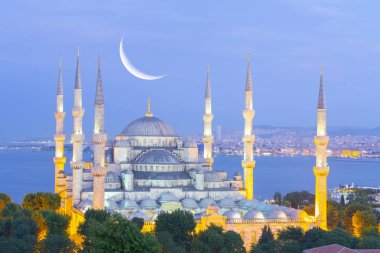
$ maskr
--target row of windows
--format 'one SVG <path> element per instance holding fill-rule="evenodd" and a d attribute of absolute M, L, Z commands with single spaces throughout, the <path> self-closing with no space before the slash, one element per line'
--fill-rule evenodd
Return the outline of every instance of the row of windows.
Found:
<path fill-rule="evenodd" d="M 134 170 L 139 171 L 155 172 L 159 171 L 168 172 L 177 172 L 184 171 L 184 166 L 180 165 L 134 165 Z"/>
<path fill-rule="evenodd" d="M 190 185 L 191 181 L 190 183 L 191 180 L 140 180 L 136 182 L 138 186 L 157 187 L 173 187 Z"/>

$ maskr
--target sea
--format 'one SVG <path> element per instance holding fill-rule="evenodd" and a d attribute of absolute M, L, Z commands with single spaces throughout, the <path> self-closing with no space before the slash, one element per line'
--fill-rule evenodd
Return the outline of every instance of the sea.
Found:
<path fill-rule="evenodd" d="M 54 192 L 54 167 L 53 160 L 54 152 L 50 151 L 18 150 L 0 150 L 0 191 L 10 195 L 15 203 L 20 203 L 26 193 L 39 192 Z M 254 184 L 255 198 L 263 200 L 272 198 L 275 192 L 279 192 L 283 194 L 294 191 L 305 191 L 314 192 L 315 182 L 313 171 L 313 166 L 315 162 L 315 157 L 299 156 L 255 156 L 256 166 L 254 170 Z M 360 186 L 380 187 L 380 159 L 369 159 L 329 158 L 330 173 L 328 177 L 328 187 L 331 188 L 337 187 L 342 184 L 349 184 L 354 183 Z M 237 172 L 244 173 L 241 164 L 241 157 L 237 156 L 216 156 L 213 168 L 216 171 L 227 171 L 230 178 Z M 66 161 L 67 170 L 69 165 Z"/>

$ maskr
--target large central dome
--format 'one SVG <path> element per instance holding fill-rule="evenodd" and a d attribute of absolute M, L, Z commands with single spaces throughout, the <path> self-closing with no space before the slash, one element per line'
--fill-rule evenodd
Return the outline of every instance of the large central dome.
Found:
<path fill-rule="evenodd" d="M 168 124 L 162 120 L 156 117 L 145 117 L 147 116 L 140 118 L 132 122 L 123 130 L 121 134 L 123 135 L 132 136 L 176 136 L 174 129 Z"/>

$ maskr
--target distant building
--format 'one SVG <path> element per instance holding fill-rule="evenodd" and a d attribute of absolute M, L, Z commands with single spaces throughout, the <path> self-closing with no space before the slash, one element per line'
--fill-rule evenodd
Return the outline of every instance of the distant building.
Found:
<path fill-rule="evenodd" d="M 82 106 L 82 88 L 78 53 L 72 113 L 74 120 L 74 127 L 71 139 L 73 146 L 73 156 L 70 163 L 72 174 L 64 173 L 65 164 L 63 122 L 65 115 L 63 108 L 63 94 L 62 71 L 60 65 L 57 95 L 56 127 L 55 175 L 55 190 L 62 198 L 62 212 L 71 216 L 70 234 L 75 234 L 78 225 L 84 218 L 84 212 L 90 208 L 120 213 L 129 219 L 139 217 L 145 220 L 144 231 L 152 231 L 154 227 L 154 220 L 160 212 L 174 210 L 179 208 L 192 212 L 197 224 L 196 231 L 202 230 L 212 223 L 240 234 L 247 248 L 259 239 L 263 225 L 270 225 L 275 232 L 288 226 L 298 226 L 306 230 L 312 227 L 319 226 L 326 229 L 326 184 L 328 169 L 326 162 L 326 150 L 327 142 L 322 77 L 318 107 L 318 133 L 315 139 L 317 153 L 314 171 L 317 178 L 316 195 L 316 217 L 311 217 L 304 211 L 254 200 L 254 172 L 255 162 L 253 154 L 254 135 L 252 129 L 254 116 L 250 62 L 248 66 L 243 115 L 245 121 L 243 141 L 244 145 L 244 157 L 242 163 L 244 175 L 237 173 L 229 180 L 226 172 L 214 170 L 212 151 L 214 139 L 212 131 L 211 84 L 208 70 L 204 101 L 205 110 L 203 116 L 204 123 L 203 146 L 203 155 L 199 156 L 197 144 L 191 139 L 185 140 L 176 134 L 175 130 L 166 122 L 152 114 L 150 100 L 145 115 L 131 122 L 116 137 L 110 149 L 112 156 L 105 160 L 105 150 L 108 137 L 104 125 L 104 100 L 100 61 L 98 65 L 98 77 L 96 86 L 94 128 L 91 138 L 94 152 L 93 161 L 83 161 L 83 144 L 85 137 L 81 127 L 85 109 Z"/>
<path fill-rule="evenodd" d="M 217 143 L 221 143 L 222 141 L 222 128 L 219 124 L 217 127 L 216 125 L 216 141 Z"/>

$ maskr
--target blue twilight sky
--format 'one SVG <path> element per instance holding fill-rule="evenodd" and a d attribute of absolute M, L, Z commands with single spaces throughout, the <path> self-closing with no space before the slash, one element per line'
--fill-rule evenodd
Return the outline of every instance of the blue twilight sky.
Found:
<path fill-rule="evenodd" d="M 1 116 L 0 141 L 15 139 L 21 140 L 33 137 L 51 137 L 55 129 L 54 121 L 55 99 L 59 59 L 63 58 L 63 70 L 66 118 L 65 127 L 68 136 L 72 131 L 71 112 L 75 71 L 76 48 L 81 47 L 81 63 L 85 113 L 84 128 L 89 138 L 93 124 L 93 108 L 97 69 L 97 56 L 101 55 L 103 80 L 106 106 L 106 129 L 112 135 L 118 134 L 130 121 L 145 114 L 147 97 L 151 96 L 153 113 L 169 122 L 181 134 L 202 132 L 203 101 L 207 64 L 211 65 L 214 124 L 227 128 L 243 128 L 242 110 L 244 106 L 244 90 L 248 50 L 252 55 L 252 69 L 254 90 L 255 124 L 281 126 L 314 126 L 320 64 L 325 65 L 325 86 L 327 101 L 329 126 L 357 126 L 374 127 L 380 125 L 380 15 L 380 1 L 368 0 L 323 0 L 207 1 L 171 1 L 121 0 L 105 1 L 83 0 L 35 1 L 2 1 L 0 11 L 0 76 Z M 155 81 L 139 80 L 129 74 L 122 66 L 118 52 L 119 41 L 125 33 L 125 50 L 129 58 L 136 67 L 144 72 L 155 75 L 168 74 L 165 78 Z"/>

